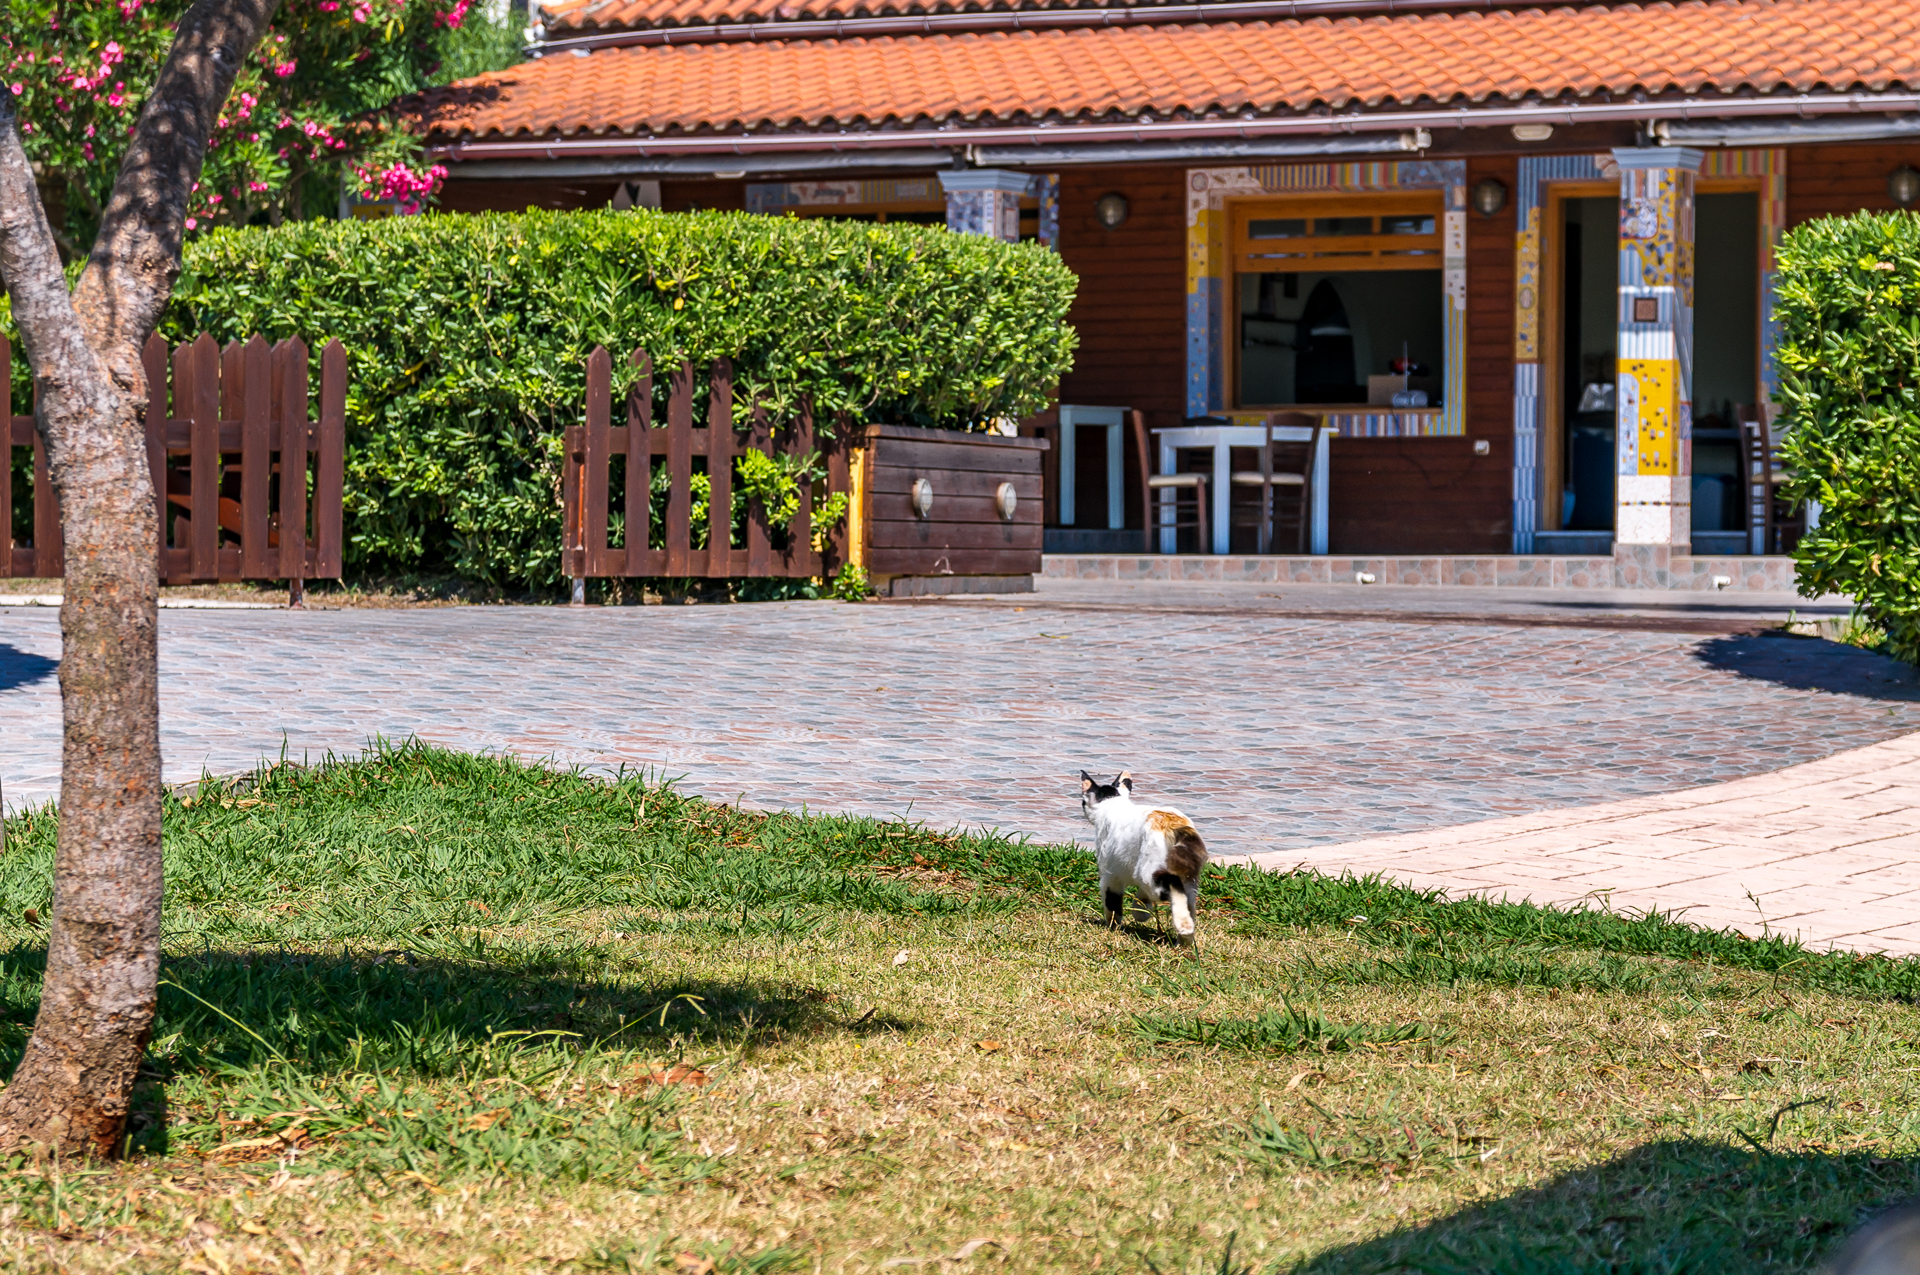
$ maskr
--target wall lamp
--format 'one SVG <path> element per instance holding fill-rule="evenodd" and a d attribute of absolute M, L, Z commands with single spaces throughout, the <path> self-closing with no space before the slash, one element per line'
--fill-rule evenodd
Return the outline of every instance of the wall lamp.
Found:
<path fill-rule="evenodd" d="M 1097 200 L 1094 206 L 1095 219 L 1105 230 L 1116 230 L 1127 221 L 1129 214 L 1129 204 L 1125 195 L 1115 192 L 1104 195 Z"/>
<path fill-rule="evenodd" d="M 1496 178 L 1486 178 L 1475 184 L 1470 193 L 1471 206 L 1484 217 L 1492 218 L 1505 208 L 1508 198 L 1508 187 Z"/>
<path fill-rule="evenodd" d="M 1920 201 L 1920 172 L 1908 165 L 1903 164 L 1892 171 L 1888 176 L 1887 185 L 1888 194 L 1895 204 L 1903 208 L 1912 206 L 1916 201 Z"/>

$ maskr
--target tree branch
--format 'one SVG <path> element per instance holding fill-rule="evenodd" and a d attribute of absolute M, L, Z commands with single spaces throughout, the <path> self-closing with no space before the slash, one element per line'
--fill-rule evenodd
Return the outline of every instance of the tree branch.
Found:
<path fill-rule="evenodd" d="M 29 364 L 41 376 L 43 368 L 81 383 L 90 375 L 97 379 L 100 367 L 86 340 L 67 288 L 56 244 L 30 163 L 23 148 L 19 126 L 10 101 L 0 100 L 0 277 L 10 293 L 13 318 L 20 331 Z"/>
<path fill-rule="evenodd" d="M 280 0 L 198 0 L 179 24 L 169 55 L 143 110 L 106 207 L 90 259 L 74 293 L 74 308 L 91 344 L 106 358 L 117 383 L 128 388 L 140 384 L 139 348 L 159 320 L 178 272 L 186 209 L 219 113 L 244 60 L 263 36 Z"/>

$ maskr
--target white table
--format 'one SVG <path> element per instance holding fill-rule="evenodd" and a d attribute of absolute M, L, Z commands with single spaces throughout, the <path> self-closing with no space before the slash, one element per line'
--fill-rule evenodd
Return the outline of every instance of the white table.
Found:
<path fill-rule="evenodd" d="M 1059 444 L 1056 455 L 1059 479 L 1058 518 L 1064 528 L 1077 526 L 1076 494 L 1077 482 L 1077 433 L 1080 428 L 1089 426 L 1105 428 L 1106 433 L 1107 507 L 1105 511 L 1107 529 L 1124 529 L 1123 441 L 1122 437 L 1128 408 L 1062 404 L 1059 408 Z"/>
<path fill-rule="evenodd" d="M 1209 518 L 1213 541 L 1212 553 L 1228 554 L 1230 541 L 1230 449 L 1265 447 L 1267 436 L 1265 425 L 1175 426 L 1153 430 L 1159 446 L 1158 473 L 1173 474 L 1179 449 L 1211 448 L 1214 456 L 1210 485 L 1212 505 Z M 1311 464 L 1312 512 L 1308 538 L 1310 554 L 1325 555 L 1328 551 L 1330 434 L 1322 433 Z M 1300 426 L 1276 427 L 1274 437 L 1282 441 L 1304 442 L 1312 440 L 1314 429 Z M 1175 532 L 1164 528 L 1160 533 L 1160 552 L 1175 553 Z M 1164 489 L 1159 495 L 1164 502 L 1173 499 L 1173 492 Z"/>

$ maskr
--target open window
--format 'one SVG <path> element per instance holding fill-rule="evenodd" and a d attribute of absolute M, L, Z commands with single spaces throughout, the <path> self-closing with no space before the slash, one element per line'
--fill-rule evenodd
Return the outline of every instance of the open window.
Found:
<path fill-rule="evenodd" d="M 1437 412 L 1442 405 L 1445 368 L 1442 208 L 1438 192 L 1401 195 L 1325 197 L 1242 201 L 1232 206 L 1231 222 L 1236 345 L 1233 378 L 1236 406 L 1251 409 L 1330 406 Z"/>

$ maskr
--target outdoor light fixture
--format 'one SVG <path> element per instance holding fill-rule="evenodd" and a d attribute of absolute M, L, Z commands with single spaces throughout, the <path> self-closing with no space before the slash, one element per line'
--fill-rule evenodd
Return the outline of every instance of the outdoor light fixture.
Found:
<path fill-rule="evenodd" d="M 912 507 L 916 516 L 923 520 L 929 518 L 933 504 L 933 491 L 931 483 L 925 479 L 918 479 L 912 485 L 910 496 Z"/>
<path fill-rule="evenodd" d="M 1115 192 L 1104 195 L 1097 200 L 1094 206 L 1095 219 L 1106 230 L 1116 230 L 1127 221 L 1129 213 L 1129 203 L 1124 195 Z"/>
<path fill-rule="evenodd" d="M 1486 178 L 1475 185 L 1471 192 L 1471 204 L 1482 216 L 1491 218 L 1497 214 L 1507 205 L 1508 190 L 1505 184 L 1494 178 Z"/>
<path fill-rule="evenodd" d="M 995 507 L 1004 522 L 1013 522 L 1018 503 L 1017 494 L 1012 483 L 1004 482 L 997 486 L 995 497 Z"/>
<path fill-rule="evenodd" d="M 1892 171 L 1887 178 L 1888 193 L 1893 202 L 1903 208 L 1912 206 L 1920 197 L 1920 172 L 1910 166 L 1904 164 Z"/>
<path fill-rule="evenodd" d="M 1554 132 L 1553 125 L 1544 123 L 1523 123 L 1512 126 L 1511 132 L 1515 139 L 1524 142 L 1536 142 L 1549 140 Z"/>

